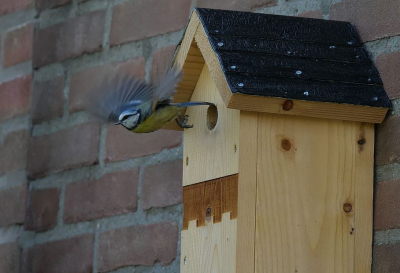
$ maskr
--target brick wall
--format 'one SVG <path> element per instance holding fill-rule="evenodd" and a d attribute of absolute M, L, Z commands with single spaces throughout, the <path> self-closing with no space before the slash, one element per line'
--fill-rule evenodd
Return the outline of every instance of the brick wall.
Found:
<path fill-rule="evenodd" d="M 179 272 L 179 231 L 181 227 L 181 180 L 182 134 L 174 131 L 157 132 L 144 136 L 132 134 L 120 127 L 99 125 L 81 110 L 85 92 L 99 84 L 106 74 L 126 73 L 154 82 L 164 70 L 181 35 L 191 9 L 195 6 L 230 9 L 350 21 L 357 26 L 381 73 L 387 91 L 395 106 L 384 123 L 377 127 L 373 272 L 400 272 L 400 103 L 400 11 L 397 0 L 249 0 L 245 1 L 173 0 L 3 0 L 0 9 L 0 257 L 0 272 L 66 273 L 113 272 Z"/>

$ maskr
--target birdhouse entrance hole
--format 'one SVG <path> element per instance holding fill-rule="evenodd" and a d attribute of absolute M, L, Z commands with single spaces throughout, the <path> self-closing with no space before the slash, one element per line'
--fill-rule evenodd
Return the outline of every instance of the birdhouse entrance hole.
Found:
<path fill-rule="evenodd" d="M 211 105 L 208 107 L 207 114 L 207 126 L 209 130 L 213 130 L 215 127 L 217 123 L 218 119 L 218 110 L 216 106 L 215 105 Z"/>

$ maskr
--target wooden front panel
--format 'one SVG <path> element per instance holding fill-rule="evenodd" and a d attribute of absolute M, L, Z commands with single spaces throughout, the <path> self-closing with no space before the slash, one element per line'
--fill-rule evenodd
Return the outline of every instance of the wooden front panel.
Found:
<path fill-rule="evenodd" d="M 289 116 L 260 113 L 258 117 L 257 182 L 255 252 L 255 272 L 271 272 L 323 273 L 370 272 L 372 240 L 373 167 L 374 125 L 364 123 Z"/>
<path fill-rule="evenodd" d="M 206 65 L 205 65 L 200 75 L 200 77 L 190 101 L 205 101 L 214 103 L 217 107 L 218 111 L 218 117 L 216 125 L 214 129 L 209 129 L 207 125 L 207 116 L 208 106 L 187 107 L 186 114 L 190 116 L 188 124 L 194 124 L 193 128 L 185 130 L 184 139 L 183 180 L 183 185 L 185 186 L 238 173 L 239 143 L 239 133 L 240 111 L 226 108 L 224 103 Z"/>
<path fill-rule="evenodd" d="M 183 200 L 184 208 L 183 229 L 181 233 L 181 272 L 196 273 L 211 272 L 232 273 L 236 272 L 236 251 L 237 229 L 238 179 L 238 174 L 183 187 Z"/>

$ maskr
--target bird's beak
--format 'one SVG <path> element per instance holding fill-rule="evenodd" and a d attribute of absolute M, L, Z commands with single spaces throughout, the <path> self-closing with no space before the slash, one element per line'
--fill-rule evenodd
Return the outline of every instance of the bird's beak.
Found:
<path fill-rule="evenodd" d="M 114 124 L 114 125 L 118 125 L 122 123 L 119 121 L 115 123 Z"/>

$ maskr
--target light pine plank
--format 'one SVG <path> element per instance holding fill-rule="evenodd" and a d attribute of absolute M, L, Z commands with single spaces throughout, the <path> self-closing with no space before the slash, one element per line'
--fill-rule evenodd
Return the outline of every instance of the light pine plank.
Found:
<path fill-rule="evenodd" d="M 235 265 L 236 257 L 237 219 L 230 220 L 230 213 L 225 213 L 221 215 L 223 220 L 219 223 L 208 222 L 204 227 L 196 227 L 196 221 L 189 221 L 189 229 L 181 231 L 181 273 L 187 273 L 203 272 L 212 273 L 235 273 L 236 271 Z"/>
<path fill-rule="evenodd" d="M 226 105 L 228 104 L 231 98 L 232 94 L 230 87 L 229 87 L 224 74 L 221 68 L 221 66 L 218 58 L 211 46 L 210 42 L 206 34 L 203 26 L 200 23 L 195 34 L 195 40 L 200 51 L 212 75 L 212 79 L 215 83 L 222 98 Z"/>
<path fill-rule="evenodd" d="M 374 123 L 381 123 L 385 117 L 388 109 L 386 108 L 373 107 L 344 104 L 320 102 L 293 100 L 293 108 L 289 111 L 283 110 L 283 104 L 287 99 L 271 97 L 246 95 L 237 93 L 232 95 L 227 105 L 228 108 L 250 111 L 273 113 L 285 115 L 291 115 L 313 117 L 328 119 L 334 119 L 354 121 Z"/>
<path fill-rule="evenodd" d="M 373 222 L 373 190 L 374 148 L 374 124 L 368 124 L 362 123 L 357 128 L 358 130 L 357 141 L 364 139 L 366 144 L 358 145 L 357 153 L 355 155 L 355 160 L 358 164 L 358 168 L 356 168 L 355 175 L 356 184 L 355 185 L 356 200 L 355 207 L 355 225 L 356 227 L 354 231 L 355 239 L 355 263 L 354 272 L 357 273 L 371 272 L 372 252 Z"/>
<path fill-rule="evenodd" d="M 240 142 L 239 155 L 239 174 L 238 197 L 238 224 L 237 228 L 240 235 L 237 239 L 237 262 L 236 267 L 238 273 L 247 273 L 254 272 L 255 239 L 256 209 L 256 192 L 257 170 L 257 150 L 258 112 L 251 112 L 241 111 L 240 116 L 240 129 L 239 138 Z"/>
<path fill-rule="evenodd" d="M 205 63 L 204 59 L 195 42 L 194 41 L 194 35 L 200 23 L 198 16 L 196 12 L 193 11 L 181 44 L 177 49 L 174 61 L 174 65 L 182 69 L 184 75 L 181 82 L 178 86 L 177 91 L 174 97 L 174 102 L 184 102 L 189 101 L 194 90 L 198 79 Z M 176 121 L 174 120 L 164 126 L 163 129 L 172 130 L 183 131 L 183 129 L 177 125 Z M 186 110 L 184 108 L 180 113 L 184 115 Z"/>
<path fill-rule="evenodd" d="M 190 101 L 205 101 L 214 103 L 217 107 L 218 111 L 218 120 L 214 129 L 210 130 L 207 126 L 207 114 L 208 106 L 189 107 L 185 113 L 190 116 L 188 124 L 194 124 L 193 128 L 185 130 L 184 143 L 183 178 L 183 186 L 189 185 L 222 177 L 238 173 L 238 156 L 240 111 L 226 108 L 217 88 L 212 79 L 207 66 L 204 66 L 197 85 Z"/>
<path fill-rule="evenodd" d="M 371 177 L 373 155 L 370 151 L 360 156 L 358 140 L 360 135 L 359 127 L 362 123 L 260 113 L 258 120 L 258 148 L 256 226 L 256 272 L 310 272 L 339 273 L 354 272 L 355 263 L 370 263 L 370 257 L 360 253 L 369 253 L 372 223 L 370 217 L 372 213 L 370 188 L 373 182 Z M 366 152 L 373 149 L 373 141 L 368 141 L 363 145 Z M 353 210 L 347 214 L 342 207 L 347 203 L 353 205 Z M 355 245 L 355 234 L 358 242 L 366 239 L 365 243 Z M 359 194 L 359 188 L 366 186 Z M 356 186 L 362 182 L 364 186 Z M 370 227 L 362 227 L 366 223 Z M 369 272 L 361 270 L 356 272 Z"/>

